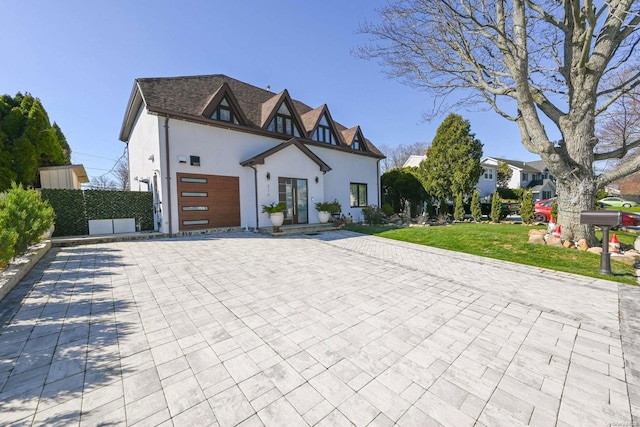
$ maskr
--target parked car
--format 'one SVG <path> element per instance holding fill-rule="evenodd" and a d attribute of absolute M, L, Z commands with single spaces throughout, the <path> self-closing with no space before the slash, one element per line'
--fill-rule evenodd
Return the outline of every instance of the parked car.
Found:
<path fill-rule="evenodd" d="M 640 215 L 626 212 L 622 212 L 622 222 L 621 226 L 626 226 L 624 227 L 633 226 L 640 226 Z"/>
<path fill-rule="evenodd" d="M 638 206 L 636 202 L 630 200 L 626 200 L 620 197 L 607 197 L 598 201 L 598 204 L 602 207 L 622 207 L 626 208 Z"/>
<path fill-rule="evenodd" d="M 556 201 L 556 197 L 551 199 L 545 199 L 536 201 L 534 205 L 534 221 L 539 222 L 548 222 L 551 216 L 551 212 L 553 205 Z M 622 221 L 621 226 L 625 227 L 634 226 L 640 226 L 640 215 L 632 213 L 626 212 L 622 212 Z"/>
<path fill-rule="evenodd" d="M 554 203 L 556 203 L 557 198 L 553 198 L 549 199 L 542 199 L 535 202 L 534 207 L 534 221 L 539 222 L 548 222 L 551 217 L 551 211 Z"/>

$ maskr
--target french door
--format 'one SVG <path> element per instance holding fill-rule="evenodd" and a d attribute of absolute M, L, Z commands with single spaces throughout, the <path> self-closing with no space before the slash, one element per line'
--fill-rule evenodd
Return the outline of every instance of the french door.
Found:
<path fill-rule="evenodd" d="M 308 191 L 306 179 L 279 177 L 278 181 L 279 185 L 279 201 L 286 203 L 284 224 L 303 224 L 308 223 Z"/>

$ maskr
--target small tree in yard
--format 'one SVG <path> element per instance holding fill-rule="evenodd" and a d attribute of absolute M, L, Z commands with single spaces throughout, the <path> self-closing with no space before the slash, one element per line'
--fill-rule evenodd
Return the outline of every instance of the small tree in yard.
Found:
<path fill-rule="evenodd" d="M 513 174 L 513 171 L 506 162 L 501 161 L 498 165 L 497 170 L 497 186 L 500 188 L 508 188 L 508 186 Z"/>
<path fill-rule="evenodd" d="M 501 202 L 500 197 L 497 191 L 495 191 L 492 196 L 491 211 L 491 218 L 492 222 L 497 223 L 499 223 L 501 219 L 501 214 L 502 206 Z"/>
<path fill-rule="evenodd" d="M 479 190 L 476 189 L 473 194 L 471 202 L 471 214 L 475 222 L 480 222 L 482 218 L 482 213 Z"/>
<path fill-rule="evenodd" d="M 462 192 L 458 192 L 456 195 L 455 204 L 454 215 L 454 219 L 458 221 L 460 221 L 464 220 L 465 212 L 464 206 L 463 203 L 463 196 Z"/>
<path fill-rule="evenodd" d="M 469 194 L 477 183 L 482 171 L 480 160 L 482 156 L 482 144 L 471 131 L 471 127 L 469 121 L 456 114 L 450 114 L 438 128 L 431 147 L 425 160 L 421 162 L 417 174 L 427 193 L 440 199 L 451 200 L 460 192 L 464 194 Z"/>
<path fill-rule="evenodd" d="M 526 224 L 530 224 L 533 220 L 535 212 L 534 211 L 534 205 L 532 191 L 530 190 L 525 190 L 522 197 L 520 210 L 520 214 L 522 222 Z"/>

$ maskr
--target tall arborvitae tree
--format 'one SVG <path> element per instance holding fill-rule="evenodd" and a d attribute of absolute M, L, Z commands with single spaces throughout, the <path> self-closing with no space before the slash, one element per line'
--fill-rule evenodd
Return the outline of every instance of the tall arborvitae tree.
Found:
<path fill-rule="evenodd" d="M 62 150 L 63 155 L 65 164 L 71 164 L 71 149 L 68 143 L 64 134 L 58 124 L 54 121 L 52 127 L 56 135 L 59 144 Z"/>
<path fill-rule="evenodd" d="M 477 189 L 473 192 L 473 196 L 471 202 L 471 214 L 475 222 L 480 222 L 482 218 L 482 214 L 479 189 L 478 191 Z"/>
<path fill-rule="evenodd" d="M 0 191 L 6 190 L 13 179 L 24 185 L 33 186 L 36 181 L 38 167 L 70 164 L 71 151 L 64 135 L 57 124 L 51 125 L 49 118 L 40 100 L 28 94 L 24 95 L 19 93 L 14 97 L 4 95 L 0 97 Z"/>
<path fill-rule="evenodd" d="M 533 220 L 535 214 L 534 207 L 534 203 L 532 194 L 532 190 L 525 190 L 522 196 L 522 200 L 520 210 L 520 215 L 523 223 L 530 224 Z"/>
<path fill-rule="evenodd" d="M 466 195 L 471 193 L 477 183 L 482 171 L 480 160 L 482 156 L 482 144 L 471 131 L 470 123 L 457 114 L 450 114 L 438 128 L 434 139 L 425 159 L 420 165 L 418 173 L 427 193 L 442 199 L 453 200 L 454 195 L 461 193 Z"/>

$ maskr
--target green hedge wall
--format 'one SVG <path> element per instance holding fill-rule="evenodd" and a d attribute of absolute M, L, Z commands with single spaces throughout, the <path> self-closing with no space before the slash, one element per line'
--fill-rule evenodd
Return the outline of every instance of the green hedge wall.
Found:
<path fill-rule="evenodd" d="M 128 218 L 135 218 L 136 224 L 140 223 L 141 230 L 153 230 L 153 197 L 151 192 L 114 191 L 94 190 L 84 190 L 87 216 L 88 219 L 105 219 Z"/>
<path fill-rule="evenodd" d="M 85 211 L 85 204 L 82 190 L 48 189 L 41 189 L 41 196 L 44 201 L 48 201 L 53 208 L 56 216 L 54 236 L 63 236 L 84 235 L 88 235 L 88 224 Z"/>
<path fill-rule="evenodd" d="M 153 197 L 151 192 L 110 191 L 100 190 L 66 190 L 42 189 L 42 198 L 50 203 L 56 214 L 56 220 L 54 236 L 88 235 L 88 220 L 98 219 L 134 218 L 142 231 L 153 230 Z"/>

